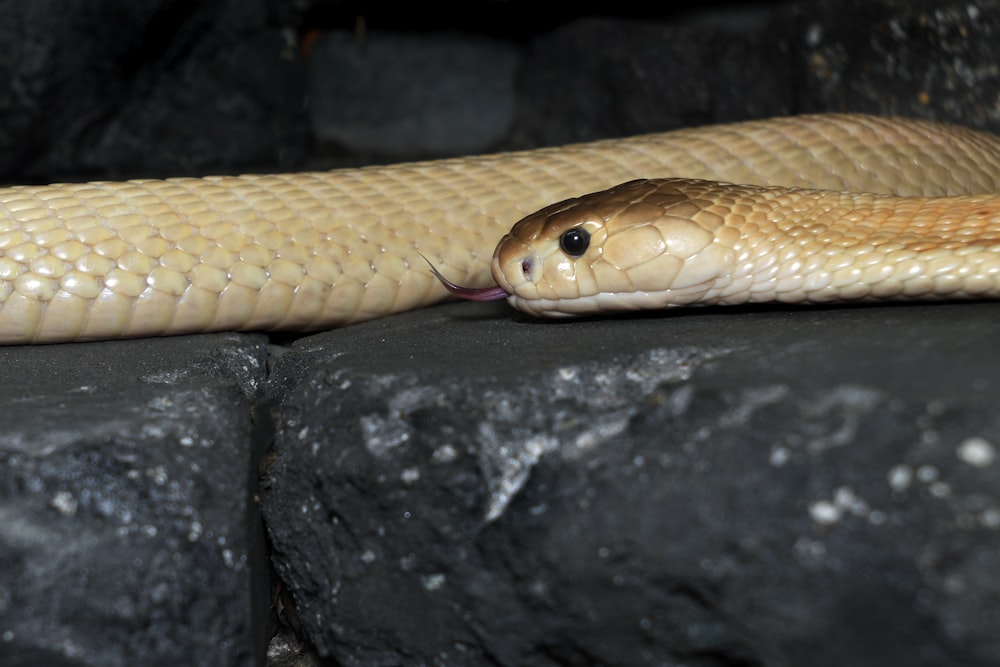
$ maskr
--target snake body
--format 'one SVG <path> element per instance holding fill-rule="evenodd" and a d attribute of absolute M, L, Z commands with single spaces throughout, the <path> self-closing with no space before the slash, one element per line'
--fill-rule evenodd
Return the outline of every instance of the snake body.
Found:
<path fill-rule="evenodd" d="M 968 129 L 920 121 L 837 114 L 779 118 L 514 153 L 328 172 L 25 186 L 0 189 L 0 343 L 39 343 L 228 330 L 317 330 L 423 306 L 446 298 L 447 291 L 426 268 L 425 257 L 451 277 L 480 288 L 498 279 L 519 308 L 552 315 L 543 301 L 573 302 L 543 285 L 573 278 L 578 302 L 557 312 L 669 303 L 646 296 L 666 290 L 722 302 L 770 299 L 790 301 L 839 298 L 997 296 L 1000 238 L 995 230 L 997 198 L 973 194 L 1000 192 L 1000 138 Z M 587 258 L 557 259 L 555 229 L 586 223 L 606 232 L 605 246 L 591 245 Z M 742 187 L 687 180 L 643 180 L 529 214 L 548 205 L 639 179 L 676 177 L 767 186 L 810 187 L 812 191 Z M 525 215 L 518 229 L 538 234 L 506 242 L 490 268 L 497 240 Z M 525 247 L 535 258 L 534 287 L 524 280 Z M 640 295 L 637 301 L 617 301 L 622 288 Z M 673 277 L 673 288 L 656 281 Z"/>

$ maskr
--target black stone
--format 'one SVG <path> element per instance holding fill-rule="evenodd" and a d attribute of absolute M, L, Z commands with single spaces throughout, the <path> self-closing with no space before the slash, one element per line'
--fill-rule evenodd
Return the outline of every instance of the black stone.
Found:
<path fill-rule="evenodd" d="M 0 179 L 14 183 L 107 178 L 185 176 L 214 172 L 291 166 L 302 160 L 308 138 L 308 122 L 303 104 L 306 77 L 288 37 L 297 17 L 284 3 L 267 0 L 146 1 L 138 3 L 80 0 L 16 0 L 3 3 L 5 20 L 0 27 L 0 78 L 9 86 L 0 106 Z"/>
<path fill-rule="evenodd" d="M 266 564 L 258 519 L 250 498 L 256 471 L 251 414 L 262 387 L 267 351 L 263 338 L 227 334 L 159 340 L 142 345 L 129 341 L 0 350 L 0 517 L 0 664 L 97 666 L 170 665 L 254 665 L 262 651 L 267 609 Z"/>
<path fill-rule="evenodd" d="M 283 398 L 276 453 L 262 492 L 278 573 L 294 593 L 299 621 L 320 652 L 341 664 L 528 665 L 579 664 L 658 665 L 993 665 L 1000 649 L 1000 485 L 1000 421 L 993 407 L 1000 398 L 1000 361 L 994 353 L 1000 309 L 996 304 L 678 311 L 656 316 L 553 324 L 530 321 L 497 307 L 462 304 L 414 313 L 300 341 L 281 360 L 273 377 Z"/>
<path fill-rule="evenodd" d="M 519 53 L 513 45 L 505 41 L 445 33 L 437 35 L 369 32 L 361 40 L 350 30 L 332 31 L 317 39 L 311 54 L 311 113 L 318 140 L 338 143 L 351 153 L 398 160 L 429 155 L 448 156 L 487 152 L 509 132 L 515 110 L 514 75 Z"/>
<path fill-rule="evenodd" d="M 995 101 L 995 92 L 1000 84 L 1000 73 L 992 64 L 1000 31 L 1000 12 L 996 3 L 938 2 L 934 0 L 886 0 L 882 2 L 851 0 L 802 5 L 798 29 L 790 35 L 795 51 L 801 54 L 797 74 L 801 83 L 799 102 L 801 111 L 845 110 L 950 120 L 994 131 L 1000 130 L 1000 112 Z"/>

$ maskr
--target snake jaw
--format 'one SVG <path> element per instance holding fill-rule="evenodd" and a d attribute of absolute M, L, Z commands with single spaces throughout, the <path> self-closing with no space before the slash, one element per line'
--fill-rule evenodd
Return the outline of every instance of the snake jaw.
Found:
<path fill-rule="evenodd" d="M 498 285 L 485 288 L 474 288 L 457 285 L 444 277 L 428 259 L 424 257 L 428 264 L 432 273 L 451 294 L 465 300 L 476 301 L 493 301 L 507 298 L 509 295 L 503 288 Z"/>

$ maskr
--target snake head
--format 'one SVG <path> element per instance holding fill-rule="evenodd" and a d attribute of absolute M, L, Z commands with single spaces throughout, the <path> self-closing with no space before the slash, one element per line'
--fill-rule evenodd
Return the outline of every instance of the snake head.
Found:
<path fill-rule="evenodd" d="M 736 257 L 734 229 L 725 228 L 723 218 L 712 211 L 719 198 L 719 184 L 685 179 L 634 180 L 600 192 L 558 202 L 520 220 L 499 242 L 490 265 L 497 286 L 486 288 L 468 288 L 451 283 L 431 265 L 432 272 L 452 294 L 464 299 L 481 301 L 507 299 L 515 308 L 537 316 L 562 317 L 610 311 L 649 309 L 696 303 L 716 288 L 731 271 Z"/>
<path fill-rule="evenodd" d="M 554 317 L 589 314 L 604 311 L 658 308 L 695 302 L 711 290 L 716 280 L 731 270 L 734 254 L 730 246 L 718 243 L 715 229 L 722 225 L 722 218 L 707 211 L 714 203 L 707 190 L 716 184 L 679 179 L 629 181 L 611 189 L 551 205 L 517 222 L 499 244 L 492 260 L 492 274 L 514 308 L 536 315 Z"/>

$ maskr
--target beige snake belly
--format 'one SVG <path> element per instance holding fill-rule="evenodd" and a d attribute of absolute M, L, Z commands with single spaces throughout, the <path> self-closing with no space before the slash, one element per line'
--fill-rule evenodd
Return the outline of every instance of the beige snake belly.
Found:
<path fill-rule="evenodd" d="M 635 178 L 677 176 L 735 182 L 930 196 L 1000 192 L 1000 141 L 994 136 L 936 124 L 849 115 L 823 115 L 750 122 L 526 152 L 322 173 L 136 181 L 4 188 L 0 192 L 0 344 L 52 342 L 228 330 L 313 330 L 337 326 L 422 306 L 446 298 L 447 292 L 427 269 L 424 256 L 452 279 L 479 286 L 491 283 L 490 262 L 496 242 L 518 219 L 552 202 L 607 188 Z"/>

